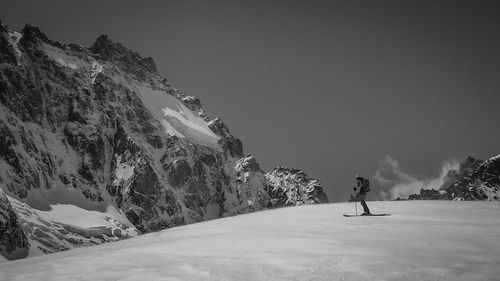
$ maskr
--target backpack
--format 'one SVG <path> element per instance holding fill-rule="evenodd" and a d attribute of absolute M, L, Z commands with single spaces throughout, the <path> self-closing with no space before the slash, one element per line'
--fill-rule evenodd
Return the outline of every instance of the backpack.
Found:
<path fill-rule="evenodd" d="M 362 182 L 361 192 L 366 193 L 370 191 L 371 189 L 370 190 L 369 180 L 365 178 L 364 179 L 363 177 Z"/>

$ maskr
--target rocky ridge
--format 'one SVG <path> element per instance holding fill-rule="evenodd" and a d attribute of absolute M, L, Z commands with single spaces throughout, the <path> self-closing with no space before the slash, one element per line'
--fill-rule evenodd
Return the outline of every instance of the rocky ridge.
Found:
<path fill-rule="evenodd" d="M 166 78 L 160 76 L 152 58 L 144 58 L 104 35 L 100 36 L 90 48 L 51 40 L 35 26 L 27 25 L 20 34 L 0 23 L 0 189 L 0 207 L 1 221 L 0 252 L 4 257 L 14 258 L 13 252 L 24 252 L 20 256 L 41 254 L 112 241 L 180 225 L 298 203 L 320 203 L 328 200 L 318 181 L 308 178 L 301 170 L 280 168 L 267 174 L 262 171 L 254 157 L 244 154 L 242 142 L 231 134 L 228 128 L 219 118 L 211 119 L 204 111 L 198 98 L 189 96 L 170 86 Z M 92 221 L 79 222 L 78 219 L 91 217 Z"/>
<path fill-rule="evenodd" d="M 324 192 L 321 184 L 319 180 L 310 178 L 308 175 L 299 169 L 289 168 L 285 166 L 280 166 L 265 174 L 265 177 L 270 186 L 271 202 L 271 206 L 283 206 L 324 203 L 328 202 L 328 198 Z"/>
<path fill-rule="evenodd" d="M 500 201 L 500 154 L 487 160 L 483 161 L 470 157 L 460 163 L 459 169 L 451 171 L 446 175 L 444 184 L 440 187 L 433 189 L 421 189 L 419 194 L 411 194 L 408 199 L 411 200 L 483 200 Z"/>

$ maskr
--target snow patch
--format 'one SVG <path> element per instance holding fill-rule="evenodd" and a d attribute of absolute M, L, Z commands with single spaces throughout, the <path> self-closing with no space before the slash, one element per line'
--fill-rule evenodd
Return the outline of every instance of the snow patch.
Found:
<path fill-rule="evenodd" d="M 498 156 L 491 157 L 489 160 L 491 161 L 500 160 L 500 155 L 496 155 Z"/>
<path fill-rule="evenodd" d="M 119 221 L 124 221 L 121 223 L 132 227 L 132 224 L 127 220 L 123 216 L 114 206 L 108 206 L 106 212 L 101 212 L 83 209 L 74 205 L 66 204 L 58 204 L 56 205 L 51 205 L 51 209 L 48 211 L 42 211 L 36 210 L 37 214 L 43 219 L 49 221 L 53 221 L 76 226 L 90 228 L 88 227 L 103 226 L 117 227 L 109 218 Z"/>
<path fill-rule="evenodd" d="M 123 191 L 122 190 L 122 194 L 125 194 L 129 192 L 129 188 L 131 183 L 130 179 L 133 177 L 134 173 L 135 166 L 129 164 L 125 162 L 121 162 L 122 159 L 120 155 L 115 155 L 116 159 L 115 179 L 114 180 L 112 185 L 117 186 L 121 185 L 125 187 Z"/>
<path fill-rule="evenodd" d="M 116 162 L 117 161 L 115 174 L 116 178 L 115 181 L 117 182 L 121 181 L 125 181 L 129 179 L 133 176 L 135 166 L 129 165 L 126 163 L 121 163 L 121 156 L 117 154 L 116 158 Z"/>
<path fill-rule="evenodd" d="M 188 108 L 178 99 L 160 90 L 154 90 L 150 87 L 144 84 L 135 83 L 134 87 L 136 88 L 143 103 L 150 111 L 157 120 L 163 125 L 167 134 L 175 135 L 180 137 L 189 139 L 199 144 L 210 147 L 220 149 L 218 142 L 218 137 L 210 129 L 206 121 Z"/>
<path fill-rule="evenodd" d="M 53 60 L 57 62 L 61 65 L 69 68 L 74 70 L 78 70 L 80 68 L 87 68 L 88 70 L 89 65 L 88 63 L 80 59 L 75 56 L 72 56 L 66 53 L 62 50 L 53 46 L 44 43 L 42 47 L 42 50 L 46 53 L 48 57 L 52 58 Z"/>
<path fill-rule="evenodd" d="M 79 67 L 75 65 L 77 64 L 72 63 L 68 63 L 61 58 L 60 57 L 56 59 L 56 63 L 57 62 L 62 65 L 66 67 L 70 68 L 74 70 L 77 70 L 78 68 Z"/>

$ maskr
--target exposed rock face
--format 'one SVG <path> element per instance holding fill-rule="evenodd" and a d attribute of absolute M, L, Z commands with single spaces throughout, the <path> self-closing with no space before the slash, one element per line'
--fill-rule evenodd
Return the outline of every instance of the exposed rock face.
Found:
<path fill-rule="evenodd" d="M 0 21 L 0 62 L 12 63 L 16 63 L 16 57 L 11 41 L 12 43 L 11 33 Z"/>
<path fill-rule="evenodd" d="M 2 224 L 11 229 L 6 239 L 19 241 L 4 249 L 26 248 L 31 241 L 30 255 L 53 252 L 91 244 L 98 244 L 179 225 L 260 210 L 269 206 L 270 198 L 281 192 L 290 198 L 270 205 L 279 206 L 294 204 L 327 202 L 326 195 L 322 191 L 319 181 L 310 179 L 299 170 L 273 171 L 270 177 L 274 185 L 279 177 L 285 180 L 270 191 L 264 173 L 252 156 L 244 157 L 241 141 L 233 136 L 225 124 L 218 118 L 211 120 L 204 111 L 198 98 L 187 96 L 169 85 L 164 77 L 160 76 L 152 59 L 143 57 L 104 35 L 99 37 L 91 48 L 52 41 L 35 26 L 27 25 L 20 34 L 0 24 L 0 182 L 5 193 L 3 209 L 10 219 Z M 91 225 L 68 219 L 67 215 L 56 212 L 68 207 L 76 218 L 95 217 Z M 17 230 L 16 213 L 26 236 Z M 104 221 L 99 215 L 106 214 Z M 65 208 L 53 208 L 57 205 Z"/>
<path fill-rule="evenodd" d="M 240 158 L 243 157 L 243 149 L 242 144 L 240 140 L 233 137 L 229 131 L 228 127 L 218 118 L 213 119 L 215 120 L 210 121 L 208 125 L 210 129 L 214 132 L 221 138 L 219 141 L 221 143 L 224 150 L 229 152 L 232 157 L 236 157 Z"/>
<path fill-rule="evenodd" d="M 456 182 L 460 179 L 469 175 L 483 163 L 484 161 L 476 159 L 470 156 L 465 159 L 465 160 L 461 162 L 458 170 L 450 170 L 446 176 L 445 176 L 443 185 L 438 189 L 440 190 L 446 190 L 450 187 Z"/>
<path fill-rule="evenodd" d="M 28 254 L 29 243 L 18 221 L 17 217 L 7 197 L 4 193 L 2 189 L 0 189 L 0 254 L 9 259 L 17 259 L 26 257 Z"/>
<path fill-rule="evenodd" d="M 469 174 L 460 178 L 451 186 L 446 191 L 446 198 L 452 200 L 493 200 L 500 201 L 500 155 L 488 159 L 490 160 L 485 161 Z"/>
<path fill-rule="evenodd" d="M 275 207 L 279 207 L 291 205 L 296 205 L 322 203 L 328 203 L 328 198 L 326 194 L 323 190 L 319 180 L 310 178 L 302 170 L 290 168 L 283 166 L 281 166 L 264 175 L 270 186 L 271 206 Z"/>
<path fill-rule="evenodd" d="M 411 194 L 408 199 L 413 200 L 493 200 L 500 201 L 500 155 L 491 158 L 487 161 L 483 161 L 468 157 L 465 161 L 461 162 L 459 170 L 451 171 L 448 174 L 444 184 L 438 189 L 421 189 L 419 194 Z"/>
<path fill-rule="evenodd" d="M 114 62 L 126 71 L 131 72 L 142 78 L 149 74 L 157 73 L 156 65 L 151 57 L 143 58 L 137 53 L 130 50 L 125 47 L 120 43 L 114 42 L 106 35 L 100 35 L 91 47 L 89 48 L 91 52 L 102 60 Z"/>
<path fill-rule="evenodd" d="M 248 156 L 238 160 L 236 163 L 235 169 L 237 173 L 236 185 L 238 198 L 240 205 L 248 204 L 249 210 L 258 210 L 267 207 L 270 201 L 268 190 L 269 188 L 264 173 L 261 169 L 253 156 Z M 263 186 L 264 188 L 256 190 L 252 186 Z M 247 203 L 241 200 L 246 197 L 247 199 Z M 240 195 L 245 192 L 245 197 Z"/>

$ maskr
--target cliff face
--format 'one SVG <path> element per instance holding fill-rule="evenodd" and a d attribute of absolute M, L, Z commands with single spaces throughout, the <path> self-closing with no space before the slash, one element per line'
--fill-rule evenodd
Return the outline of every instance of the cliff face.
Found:
<path fill-rule="evenodd" d="M 35 26 L 27 25 L 20 34 L 0 24 L 0 186 L 12 204 L 3 204 L 3 210 L 14 210 L 20 224 L 15 223 L 15 215 L 9 225 L 22 225 L 24 230 L 18 235 L 19 247 L 27 247 L 23 234 L 32 242 L 30 254 L 47 253 L 92 244 L 99 244 L 179 225 L 260 210 L 269 206 L 273 195 L 263 172 L 254 158 L 243 154 L 242 142 L 233 136 L 225 124 L 219 118 L 211 119 L 204 111 L 198 98 L 187 96 L 171 86 L 158 72 L 152 58 L 145 58 L 103 35 L 89 48 L 78 45 L 52 41 Z M 326 195 L 320 200 L 305 200 L 312 203 L 327 201 Z M 321 185 L 317 183 L 306 188 L 314 191 Z M 79 218 L 94 218 L 83 222 Z"/>

